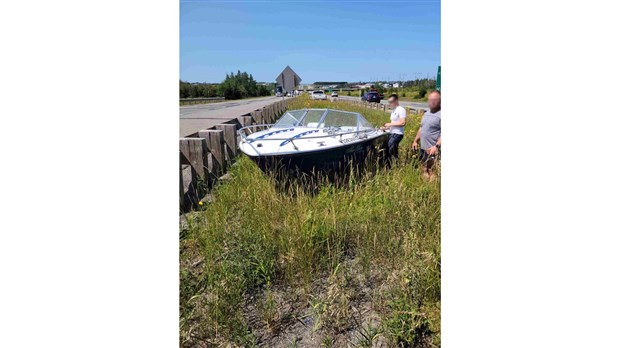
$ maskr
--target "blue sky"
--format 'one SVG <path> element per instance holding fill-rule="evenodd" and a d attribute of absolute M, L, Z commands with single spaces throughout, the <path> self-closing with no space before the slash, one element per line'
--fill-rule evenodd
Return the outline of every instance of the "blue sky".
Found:
<path fill-rule="evenodd" d="M 413 79 L 419 77 L 434 76 L 440 63 L 440 1 L 385 2 L 379 1 L 206 1 L 189 0 L 180 2 L 180 78 L 185 81 L 196 82 L 222 82 L 227 72 L 241 70 L 252 74 L 257 81 L 273 82 L 278 74 L 288 65 L 302 78 L 302 83 L 311 83 L 317 81 L 357 81 Z"/>

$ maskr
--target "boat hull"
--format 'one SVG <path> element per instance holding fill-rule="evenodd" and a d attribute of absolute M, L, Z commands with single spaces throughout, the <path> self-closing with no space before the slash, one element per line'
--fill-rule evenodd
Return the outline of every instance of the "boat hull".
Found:
<path fill-rule="evenodd" d="M 252 156 L 248 155 L 263 171 L 274 171 L 297 172 L 310 173 L 320 171 L 334 171 L 346 169 L 351 165 L 358 165 L 363 164 L 368 158 L 374 158 L 382 160 L 385 155 L 389 133 L 384 133 L 375 137 L 321 150 L 306 152 Z"/>

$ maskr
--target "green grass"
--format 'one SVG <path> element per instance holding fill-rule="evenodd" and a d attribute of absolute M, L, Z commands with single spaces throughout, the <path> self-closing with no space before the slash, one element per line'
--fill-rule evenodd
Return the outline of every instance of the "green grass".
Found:
<path fill-rule="evenodd" d="M 182 346 L 256 345 L 259 326 L 275 334 L 305 310 L 315 318 L 312 330 L 337 347 L 341 341 L 332 340 L 350 329 L 358 333 L 359 340 L 354 345 L 367 346 L 381 335 L 392 347 L 437 346 L 440 342 L 440 183 L 424 181 L 407 150 L 419 125 L 419 115 L 407 122 L 405 138 L 401 144 L 401 162 L 389 171 L 385 169 L 353 180 L 342 188 L 326 184 L 314 195 L 299 189 L 293 194 L 281 191 L 272 179 L 264 174 L 246 157 L 241 157 L 231 171 L 232 179 L 214 188 L 215 201 L 199 211 L 187 215 L 188 225 L 180 240 L 180 342 Z M 309 107 L 332 107 L 360 112 L 376 126 L 387 122 L 389 115 L 380 111 L 354 107 L 344 103 L 316 102 L 303 97 L 291 101 L 290 109 Z M 373 326 L 354 322 L 354 304 L 365 300 L 380 317 L 380 323 Z M 249 307 L 256 307 L 259 319 L 249 320 Z"/>
<path fill-rule="evenodd" d="M 399 95 L 399 100 L 403 101 L 418 102 L 428 102 L 428 93 L 422 98 L 419 97 L 418 87 L 405 87 L 407 88 L 393 89 L 391 93 L 395 93 Z M 386 101 L 390 94 L 391 94 L 389 89 L 385 89 L 383 93 Z M 360 97 L 360 91 L 351 91 L 350 94 L 354 97 Z M 338 94 L 345 96 L 349 96 L 349 91 L 343 91 Z M 426 91 L 430 93 L 430 89 Z"/>

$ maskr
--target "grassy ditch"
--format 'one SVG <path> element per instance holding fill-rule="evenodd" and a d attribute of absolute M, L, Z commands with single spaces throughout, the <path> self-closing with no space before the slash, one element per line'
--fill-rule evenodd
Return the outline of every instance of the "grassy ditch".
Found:
<path fill-rule="evenodd" d="M 381 169 L 377 172 L 353 179 L 344 187 L 325 184 L 318 193 L 306 193 L 300 189 L 293 195 L 278 189 L 274 180 L 265 175 L 247 158 L 241 157 L 231 171 L 231 179 L 214 188 L 214 201 L 198 211 L 186 215 L 187 224 L 181 227 L 180 237 L 180 345 L 184 347 L 239 346 L 267 346 L 271 347 L 312 346 L 343 347 L 347 346 L 432 347 L 440 345 L 440 182 L 423 181 L 411 154 L 406 152 L 419 125 L 419 115 L 409 120 L 401 147 L 401 162 L 390 170 Z M 372 124 L 381 125 L 389 120 L 389 115 L 380 111 L 354 107 L 348 104 L 312 101 L 304 96 L 291 102 L 290 108 L 329 107 L 361 112 Z"/>

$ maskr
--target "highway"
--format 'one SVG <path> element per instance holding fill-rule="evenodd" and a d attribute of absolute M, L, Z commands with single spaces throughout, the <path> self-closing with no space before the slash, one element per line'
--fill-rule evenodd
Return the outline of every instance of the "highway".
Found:
<path fill-rule="evenodd" d="M 246 114 L 282 99 L 281 97 L 270 96 L 258 98 L 237 100 L 213 103 L 180 106 L 180 136 L 185 137 L 195 133 L 202 129 L 207 129 L 215 125 L 228 121 L 244 114 Z M 429 104 L 415 102 L 401 101 L 400 105 L 406 107 L 427 109 Z M 359 100 L 359 97 L 340 96 L 339 98 L 349 100 Z M 382 100 L 381 104 L 387 104 L 387 100 Z"/>
<path fill-rule="evenodd" d="M 237 117 L 283 99 L 280 97 L 270 96 L 265 97 L 204 104 L 180 106 L 180 136 L 185 137 L 197 132 L 202 129 L 206 129 L 218 124 L 228 121 Z"/>

